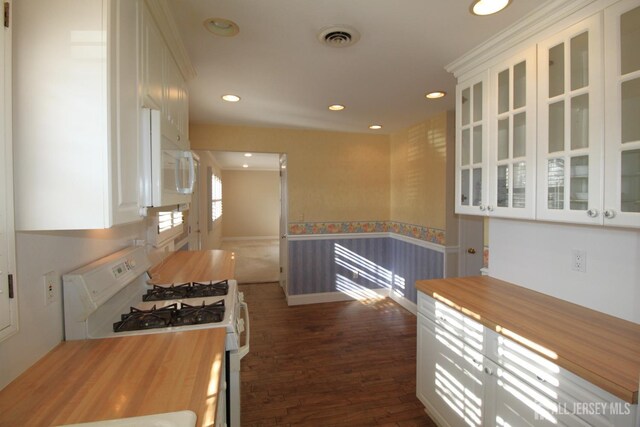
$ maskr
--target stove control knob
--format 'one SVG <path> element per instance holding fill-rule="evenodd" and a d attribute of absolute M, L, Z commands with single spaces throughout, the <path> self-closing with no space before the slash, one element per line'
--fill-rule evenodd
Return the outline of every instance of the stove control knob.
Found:
<path fill-rule="evenodd" d="M 130 268 L 130 269 L 134 269 L 136 266 L 136 261 L 134 259 L 130 259 L 128 260 L 128 264 Z"/>
<path fill-rule="evenodd" d="M 244 296 L 243 292 L 238 292 L 238 299 L 240 303 L 244 302 Z"/>

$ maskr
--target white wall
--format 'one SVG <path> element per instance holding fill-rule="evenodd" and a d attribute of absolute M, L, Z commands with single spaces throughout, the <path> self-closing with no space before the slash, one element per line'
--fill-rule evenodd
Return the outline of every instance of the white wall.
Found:
<path fill-rule="evenodd" d="M 584 226 L 498 219 L 491 219 L 489 235 L 490 249 L 489 268 L 491 276 L 640 324 L 640 231 L 607 227 Z M 586 251 L 586 273 L 571 270 L 573 249 Z"/>

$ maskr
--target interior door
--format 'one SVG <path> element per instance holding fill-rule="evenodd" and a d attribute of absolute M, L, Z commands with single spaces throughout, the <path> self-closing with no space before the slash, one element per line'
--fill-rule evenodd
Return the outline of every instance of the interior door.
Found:
<path fill-rule="evenodd" d="M 467 276 L 480 275 L 480 271 L 483 266 L 484 238 L 484 217 L 465 215 L 460 215 L 459 220 L 459 239 L 460 243 L 459 262 L 459 276 Z"/>
<path fill-rule="evenodd" d="M 287 158 L 286 154 L 280 154 L 280 201 L 281 205 L 280 210 L 280 242 L 279 247 L 280 269 L 280 284 L 286 295 L 288 295 L 287 282 L 288 254 L 288 206 L 287 183 Z"/>

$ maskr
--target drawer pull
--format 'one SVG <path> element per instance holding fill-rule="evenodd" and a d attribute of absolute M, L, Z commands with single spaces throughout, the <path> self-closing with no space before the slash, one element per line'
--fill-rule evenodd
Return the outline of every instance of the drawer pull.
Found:
<path fill-rule="evenodd" d="M 491 368 L 487 367 L 485 367 L 484 370 L 485 374 L 492 376 L 493 374 L 493 370 Z"/>
<path fill-rule="evenodd" d="M 546 381 L 545 379 L 537 375 L 536 374 L 536 378 L 541 382 L 545 383 Z"/>

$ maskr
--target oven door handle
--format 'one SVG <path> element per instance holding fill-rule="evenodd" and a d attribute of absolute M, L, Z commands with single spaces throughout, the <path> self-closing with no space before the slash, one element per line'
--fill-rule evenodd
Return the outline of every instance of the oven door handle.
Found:
<path fill-rule="evenodd" d="M 243 310 L 245 315 L 244 319 L 245 327 L 245 332 L 246 336 L 244 345 L 238 349 L 238 355 L 240 360 L 249 352 L 250 346 L 250 322 L 249 315 L 248 306 L 246 302 L 240 302 L 240 306 L 241 310 Z"/>

